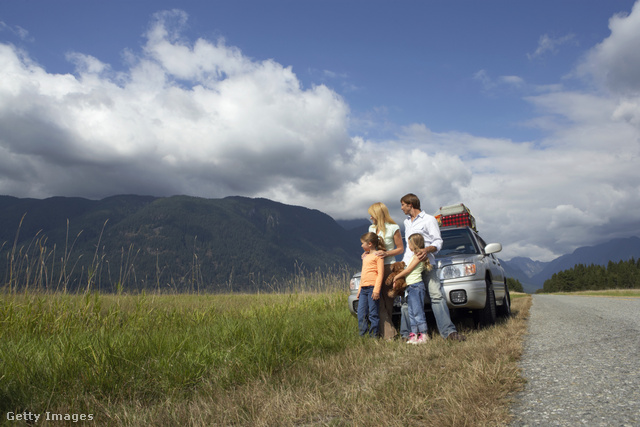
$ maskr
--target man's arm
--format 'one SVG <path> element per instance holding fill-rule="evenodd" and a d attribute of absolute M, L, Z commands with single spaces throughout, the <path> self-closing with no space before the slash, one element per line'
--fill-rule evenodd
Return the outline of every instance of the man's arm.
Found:
<path fill-rule="evenodd" d="M 420 261 L 425 261 L 429 253 L 437 253 L 442 247 L 443 241 L 441 236 L 440 229 L 436 220 L 432 217 L 426 217 L 425 220 L 425 230 L 426 234 L 430 237 L 430 241 L 426 242 L 428 245 L 426 248 L 421 250 L 417 255 Z"/>
<path fill-rule="evenodd" d="M 423 249 L 420 249 L 418 253 L 416 253 L 417 258 L 421 261 L 425 261 L 428 256 L 429 253 L 434 253 L 434 254 L 438 252 L 438 248 L 434 246 L 429 246 Z"/>

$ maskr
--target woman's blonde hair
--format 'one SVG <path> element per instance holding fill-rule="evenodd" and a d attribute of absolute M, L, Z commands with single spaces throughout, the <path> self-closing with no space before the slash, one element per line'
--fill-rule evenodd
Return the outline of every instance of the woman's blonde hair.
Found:
<path fill-rule="evenodd" d="M 388 209 L 385 204 L 381 202 L 378 202 L 373 204 L 369 207 L 368 212 L 372 218 L 376 221 L 375 226 L 378 231 L 382 232 L 383 236 L 386 232 L 386 223 L 391 224 L 396 224 L 394 220 L 390 216 Z"/>
<path fill-rule="evenodd" d="M 361 242 L 366 243 L 372 243 L 374 247 L 378 250 L 380 250 L 385 251 L 386 249 L 383 239 L 379 238 L 379 236 L 375 233 L 371 232 L 367 232 L 361 236 Z"/>

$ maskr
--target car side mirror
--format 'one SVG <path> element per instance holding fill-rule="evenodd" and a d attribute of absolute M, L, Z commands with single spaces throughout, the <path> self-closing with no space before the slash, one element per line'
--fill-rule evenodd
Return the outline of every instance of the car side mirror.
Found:
<path fill-rule="evenodd" d="M 502 250 L 502 245 L 499 243 L 490 243 L 485 246 L 484 251 L 486 255 L 487 255 L 499 252 Z"/>

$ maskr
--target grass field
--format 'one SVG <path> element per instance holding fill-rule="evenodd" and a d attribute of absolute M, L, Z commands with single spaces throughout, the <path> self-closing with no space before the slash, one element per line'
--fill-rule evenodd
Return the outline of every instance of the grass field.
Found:
<path fill-rule="evenodd" d="M 581 296 L 579 295 L 588 296 L 598 296 L 621 297 L 640 297 L 640 289 L 614 289 L 610 290 L 604 290 L 586 291 L 558 293 L 554 293 L 554 295 L 574 295 Z"/>
<path fill-rule="evenodd" d="M 3 294 L 0 298 L 0 405 L 5 424 L 10 413 L 41 414 L 40 425 L 48 414 L 91 414 L 95 425 L 503 425 L 508 421 L 509 396 L 523 385 L 517 365 L 521 351 L 531 297 L 513 297 L 514 317 L 491 328 L 474 331 L 466 321 L 459 324 L 469 339 L 461 344 L 444 341 L 437 334 L 425 346 L 358 338 L 356 320 L 348 313 L 345 292 L 242 295 L 135 295 Z"/>

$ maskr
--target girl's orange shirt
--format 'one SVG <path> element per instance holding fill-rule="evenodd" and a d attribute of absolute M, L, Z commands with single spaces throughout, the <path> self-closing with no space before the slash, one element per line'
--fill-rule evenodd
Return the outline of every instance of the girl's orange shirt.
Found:
<path fill-rule="evenodd" d="M 368 253 L 363 259 L 360 287 L 374 286 L 374 293 L 379 293 L 380 291 L 384 274 L 384 259 L 379 257 L 372 253 Z"/>

